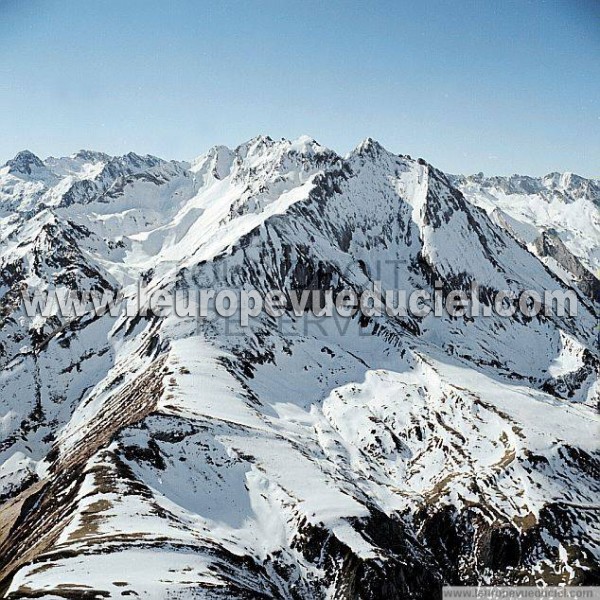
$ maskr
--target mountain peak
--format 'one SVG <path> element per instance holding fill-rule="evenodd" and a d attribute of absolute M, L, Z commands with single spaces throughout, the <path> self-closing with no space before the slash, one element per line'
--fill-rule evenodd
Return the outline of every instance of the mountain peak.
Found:
<path fill-rule="evenodd" d="M 367 137 L 361 142 L 356 147 L 351 154 L 360 155 L 368 155 L 374 157 L 379 155 L 383 153 L 388 154 L 390 153 L 377 141 L 371 137 Z"/>
<path fill-rule="evenodd" d="M 194 159 L 191 163 L 191 172 L 202 176 L 210 173 L 218 180 L 224 179 L 230 172 L 233 159 L 235 155 L 231 149 L 223 145 L 217 145 L 210 148 L 208 152 Z"/>
<path fill-rule="evenodd" d="M 107 161 L 111 158 L 108 154 L 98 151 L 82 149 L 77 152 L 71 156 L 71 158 L 85 160 L 85 161 L 94 162 Z"/>
<path fill-rule="evenodd" d="M 46 169 L 44 164 L 39 157 L 38 157 L 29 150 L 22 150 L 12 159 L 6 162 L 5 167 L 9 167 L 9 172 L 15 174 L 31 175 L 34 170 Z"/>

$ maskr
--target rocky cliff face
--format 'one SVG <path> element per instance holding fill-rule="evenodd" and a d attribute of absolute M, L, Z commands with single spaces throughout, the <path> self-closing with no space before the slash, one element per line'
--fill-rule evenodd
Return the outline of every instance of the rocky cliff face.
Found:
<path fill-rule="evenodd" d="M 593 269 L 598 238 L 598 182 L 553 174 L 540 180 L 448 176 L 421 160 L 394 155 L 369 139 L 344 158 L 306 137 L 292 142 L 258 137 L 234 149 L 216 147 L 189 164 L 130 154 L 119 158 L 85 150 L 71 157 L 43 160 L 23 152 L 0 171 L 0 364 L 0 582 L 7 598 L 178 597 L 221 598 L 433 598 L 445 583 L 599 583 L 598 357 Z M 27 317 L 19 294 L 54 288 L 133 296 L 141 278 L 150 290 L 223 289 L 367 289 L 377 280 L 384 289 L 467 288 L 477 280 L 484 305 L 496 290 L 575 290 L 581 302 L 578 317 L 488 318 L 389 316 L 321 320 L 308 313 L 278 320 L 261 313 L 245 329 L 224 318 L 101 315 Z"/>

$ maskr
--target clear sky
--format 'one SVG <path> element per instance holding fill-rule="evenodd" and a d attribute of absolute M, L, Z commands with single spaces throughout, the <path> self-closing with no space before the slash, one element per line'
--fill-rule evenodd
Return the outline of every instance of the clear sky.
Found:
<path fill-rule="evenodd" d="M 480 0 L 476 1 L 298 0 L 191 1 L 179 0 L 0 0 L 0 163 L 26 147 L 42 157 L 70 154 L 83 147 L 120 155 L 130 150 L 187 160 L 216 144 L 236 145 L 260 133 L 291 139 L 305 133 L 343 154 L 369 135 L 393 151 L 422 157 L 447 172 L 524 173 L 537 175 L 556 170 L 600 177 L 600 0 Z"/>

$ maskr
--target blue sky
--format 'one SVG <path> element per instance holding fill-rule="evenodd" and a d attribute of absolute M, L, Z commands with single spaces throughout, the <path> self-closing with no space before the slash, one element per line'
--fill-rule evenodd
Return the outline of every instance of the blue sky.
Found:
<path fill-rule="evenodd" d="M 369 135 L 392 151 L 421 156 L 447 172 L 526 173 L 537 175 L 555 170 L 572 170 L 583 175 L 600 177 L 600 3 L 595 0 L 407 1 L 234 1 L 100 0 L 85 2 L 70 0 L 0 0 L 0 163 L 25 147 L 42 156 L 69 154 L 85 147 L 120 155 L 130 150 L 187 160 L 218 143 L 234 146 L 260 133 L 290 138 L 306 133 L 342 154 Z"/>

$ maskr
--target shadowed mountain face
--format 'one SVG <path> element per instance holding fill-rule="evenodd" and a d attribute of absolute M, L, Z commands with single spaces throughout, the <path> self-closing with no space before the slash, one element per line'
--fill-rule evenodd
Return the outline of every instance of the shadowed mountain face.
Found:
<path fill-rule="evenodd" d="M 423 161 L 391 154 L 370 138 L 344 158 L 307 137 L 290 142 L 258 137 L 232 150 L 219 145 L 189 164 L 130 154 L 118 158 L 90 151 L 44 161 L 25 151 L 0 169 L 0 593 L 7 598 L 83 598 L 137 596 L 152 598 L 427 599 L 439 597 L 443 584 L 598 584 L 600 551 L 598 417 L 597 275 L 600 231 L 598 182 L 570 174 L 504 178 L 448 176 Z M 499 290 L 573 290 L 579 301 L 579 315 L 499 318 L 388 316 L 317 319 L 309 313 L 277 320 L 263 312 L 242 329 L 230 319 L 93 313 L 91 304 L 77 317 L 26 315 L 20 295 L 56 289 L 134 296 L 141 280 L 149 291 L 193 290 L 366 290 L 377 281 L 383 290 L 467 289 L 477 281 L 483 305 Z"/>

